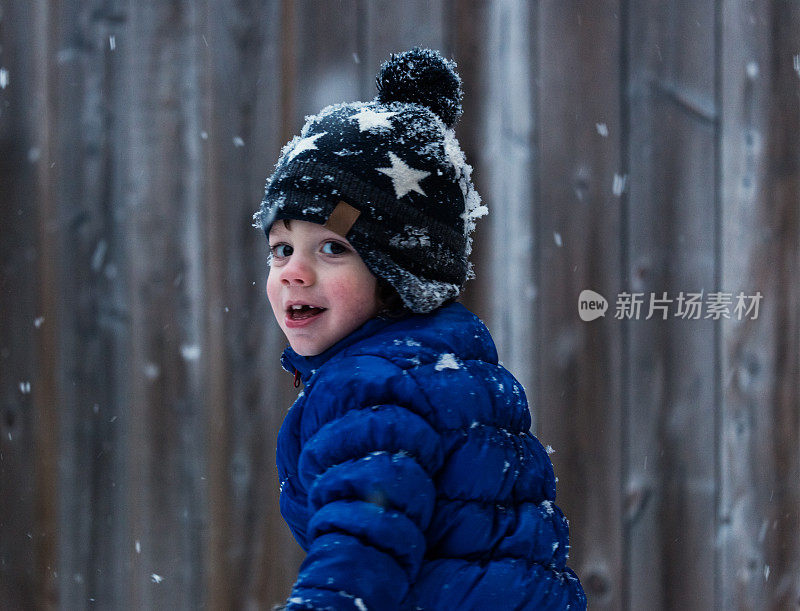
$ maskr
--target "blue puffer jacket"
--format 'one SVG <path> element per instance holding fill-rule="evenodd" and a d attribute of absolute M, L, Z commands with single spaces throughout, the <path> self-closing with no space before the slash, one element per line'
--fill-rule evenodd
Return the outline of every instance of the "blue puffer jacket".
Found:
<path fill-rule="evenodd" d="M 397 609 L 474 610 L 585 609 L 586 599 L 576 575 L 565 565 L 568 548 L 568 524 L 555 501 L 555 481 L 549 456 L 529 430 L 531 423 L 523 388 L 500 364 L 493 342 L 484 324 L 460 304 L 454 303 L 426 315 L 415 315 L 398 321 L 372 320 L 318 356 L 300 357 L 288 347 L 281 360 L 285 370 L 299 374 L 306 387 L 288 412 L 279 434 L 277 459 L 281 486 L 281 511 L 300 545 L 308 552 L 288 601 L 287 609 L 342 609 L 388 611 Z"/>

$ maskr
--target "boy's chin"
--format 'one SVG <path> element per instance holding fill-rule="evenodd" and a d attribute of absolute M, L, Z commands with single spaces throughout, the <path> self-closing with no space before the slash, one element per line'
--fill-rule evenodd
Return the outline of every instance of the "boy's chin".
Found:
<path fill-rule="evenodd" d="M 332 343 L 328 345 L 324 345 L 319 342 L 311 340 L 304 340 L 296 339 L 293 341 L 287 338 L 292 349 L 299 355 L 305 357 L 315 356 L 325 351 Z"/>
<path fill-rule="evenodd" d="M 329 325 L 323 325 L 312 330 L 304 328 L 298 329 L 282 328 L 293 351 L 301 356 L 308 357 L 319 355 L 367 322 L 371 318 L 365 317 L 364 319 L 358 318 L 354 319 L 348 324 L 344 324 L 332 331 Z"/>
<path fill-rule="evenodd" d="M 318 355 L 325 350 L 316 350 L 310 349 L 296 348 L 292 345 L 293 351 L 300 356 L 307 357 L 312 357 Z"/>

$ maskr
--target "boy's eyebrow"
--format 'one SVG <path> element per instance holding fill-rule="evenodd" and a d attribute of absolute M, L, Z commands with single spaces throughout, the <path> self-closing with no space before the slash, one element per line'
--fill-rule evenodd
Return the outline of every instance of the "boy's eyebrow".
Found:
<path fill-rule="evenodd" d="M 359 216 L 361 212 L 352 206 L 342 200 L 341 199 L 330 215 L 323 227 L 346 239 L 346 234 L 348 233 Z"/>
<path fill-rule="evenodd" d="M 285 234 L 289 233 L 289 231 L 275 223 L 267 235 L 268 240 L 277 235 Z"/>

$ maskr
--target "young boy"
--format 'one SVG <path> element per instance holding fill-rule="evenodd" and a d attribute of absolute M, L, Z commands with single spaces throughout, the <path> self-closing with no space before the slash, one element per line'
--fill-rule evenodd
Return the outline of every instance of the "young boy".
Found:
<path fill-rule="evenodd" d="M 433 51 L 415 48 L 384 63 L 378 78 L 378 95 L 372 102 L 334 105 L 307 119 L 302 132 L 284 147 L 257 217 L 270 243 L 269 301 L 289 343 L 281 363 L 305 388 L 289 411 L 279 433 L 277 454 L 283 515 L 307 555 L 286 606 L 290 609 L 417 610 L 584 609 L 587 603 L 578 579 L 567 566 L 568 523 L 555 504 L 555 480 L 548 455 L 529 430 L 531 422 L 523 388 L 499 363 L 492 339 L 481 321 L 455 300 L 471 271 L 467 261 L 475 219 L 485 214 L 452 127 L 460 113 L 461 85 L 454 64 Z"/>

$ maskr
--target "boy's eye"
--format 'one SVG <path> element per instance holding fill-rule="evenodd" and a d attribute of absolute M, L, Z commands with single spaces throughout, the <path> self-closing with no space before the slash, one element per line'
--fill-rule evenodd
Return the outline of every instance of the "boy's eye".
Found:
<path fill-rule="evenodd" d="M 322 253 L 327 254 L 336 255 L 345 253 L 349 249 L 342 244 L 338 242 L 334 241 L 328 241 L 323 244 L 322 249 Z"/>
<path fill-rule="evenodd" d="M 279 258 L 286 257 L 290 256 L 293 251 L 292 247 L 286 244 L 279 244 L 272 248 L 273 255 Z"/>

